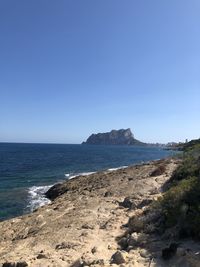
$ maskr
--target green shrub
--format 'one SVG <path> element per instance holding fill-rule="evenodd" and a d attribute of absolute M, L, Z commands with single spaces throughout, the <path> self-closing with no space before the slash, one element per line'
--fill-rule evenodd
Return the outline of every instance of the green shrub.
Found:
<path fill-rule="evenodd" d="M 183 154 L 182 159 L 183 160 L 181 164 L 175 171 L 172 176 L 171 180 L 175 182 L 175 181 L 179 181 L 183 179 L 187 179 L 187 178 L 192 176 L 199 177 L 200 175 L 200 145 L 198 144 L 199 145 L 194 145 L 194 147 L 192 149 L 191 147 Z"/>
<path fill-rule="evenodd" d="M 167 228 L 168 227 L 172 227 L 173 226 L 182 219 L 184 219 L 184 217 L 188 211 L 189 207 L 191 201 L 187 201 L 192 199 L 189 198 L 191 191 L 193 191 L 196 186 L 200 187 L 200 185 L 196 177 L 192 177 L 185 180 L 180 181 L 178 185 L 174 186 L 165 193 L 164 193 L 163 197 L 160 202 L 160 204 L 162 207 L 163 212 L 165 215 L 166 219 L 165 223 Z"/>
<path fill-rule="evenodd" d="M 200 146 L 199 141 L 197 142 L 195 141 L 188 145 L 183 154 L 182 158 L 182 162 L 173 174 L 171 180 L 171 185 L 169 189 L 165 192 L 161 198 L 160 197 L 155 205 L 154 203 L 154 208 L 159 208 L 162 212 L 164 218 L 162 226 L 164 230 L 168 228 L 176 226 L 179 231 L 180 236 L 185 237 L 192 237 L 200 239 Z"/>

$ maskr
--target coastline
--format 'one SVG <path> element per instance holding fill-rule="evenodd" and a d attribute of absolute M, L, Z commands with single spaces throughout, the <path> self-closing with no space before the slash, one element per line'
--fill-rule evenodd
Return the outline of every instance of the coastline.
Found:
<path fill-rule="evenodd" d="M 81 175 L 57 184 L 50 188 L 47 193 L 52 202 L 37 209 L 32 213 L 5 221 L 0 223 L 0 267 L 41 267 L 45 266 L 54 267 L 103 267 L 115 266 L 126 267 L 167 267 L 171 266 L 182 267 L 198 267 L 200 260 L 200 244 L 190 239 L 181 241 L 181 245 L 177 250 L 176 256 L 170 261 L 163 260 L 162 253 L 164 249 L 177 240 L 172 238 L 171 233 L 167 232 L 163 235 L 159 233 L 159 226 L 152 225 L 152 220 L 159 222 L 159 213 L 154 213 L 151 207 L 163 194 L 164 187 L 182 161 L 177 158 L 168 158 L 119 168 L 110 171 L 106 170 L 86 175 Z"/>
<path fill-rule="evenodd" d="M 0 263 L 25 261 L 30 267 L 48 266 L 53 267 L 58 266 L 113 266 L 113 255 L 117 252 L 123 254 L 124 262 L 125 266 L 148 266 L 150 257 L 150 253 L 147 248 L 138 247 L 130 252 L 123 252 L 120 248 L 117 240 L 127 230 L 125 226 L 130 218 L 137 213 L 139 214 L 152 200 L 158 198 L 161 193 L 163 184 L 170 178 L 172 173 L 179 163 L 177 159 L 168 158 L 166 159 L 140 164 L 123 168 L 109 172 L 99 172 L 86 176 L 79 176 L 75 178 L 56 185 L 54 188 L 56 193 L 53 198 L 54 200 L 49 204 L 39 208 L 32 213 L 6 221 L 0 222 Z M 151 173 L 161 165 L 165 164 L 165 173 L 152 177 Z M 144 249 L 148 255 L 146 258 L 140 255 Z"/>
<path fill-rule="evenodd" d="M 106 169 L 104 170 L 90 172 L 76 173 L 78 174 L 73 173 L 65 174 L 66 179 L 51 185 L 37 186 L 32 186 L 28 188 L 29 199 L 29 203 L 27 207 L 27 208 L 31 211 L 25 214 L 29 214 L 35 211 L 34 210 L 39 208 L 43 206 L 51 203 L 51 200 L 47 197 L 46 196 L 46 192 L 50 189 L 56 185 L 61 183 L 61 184 L 69 180 L 74 179 L 80 176 L 88 176 L 97 173 L 110 172 L 122 169 L 129 167 L 129 166 L 121 166 L 119 167 Z M 143 162 L 140 164 L 144 164 L 144 162 Z M 132 165 L 131 166 L 135 166 L 133 165 Z"/>
<path fill-rule="evenodd" d="M 28 208 L 30 209 L 30 212 L 26 213 L 27 214 L 34 212 L 34 210 L 39 208 L 47 204 L 51 204 L 51 200 L 47 197 L 46 196 L 46 192 L 50 189 L 58 184 L 61 184 L 69 180 L 74 179 L 80 176 L 88 176 L 97 173 L 105 173 L 115 171 L 122 169 L 128 168 L 130 166 L 120 166 L 118 167 L 105 169 L 97 171 L 91 171 L 79 173 L 69 173 L 65 174 L 66 179 L 51 185 L 37 186 L 33 186 L 29 188 L 28 187 L 29 199 L 29 203 L 27 207 Z M 151 160 L 146 162 L 142 161 L 141 163 L 138 163 L 130 165 L 131 166 L 142 165 L 146 163 L 146 164 L 152 162 Z M 156 159 L 158 160 L 153 160 L 156 161 L 161 159 Z"/>
<path fill-rule="evenodd" d="M 134 146 L 93 146 L 71 145 L 51 145 L 47 144 L 37 145 L 33 144 L 29 145 L 14 144 L 6 145 L 6 144 L 0 147 L 0 151 L 5 151 L 1 165 L 1 175 L 0 179 L 1 185 L 1 190 L 0 219 L 1 221 L 28 213 L 44 201 L 43 189 L 42 186 L 54 185 L 56 183 L 61 182 L 67 178 L 81 173 L 92 172 L 114 168 L 125 165 L 136 164 L 143 161 L 153 160 L 166 157 L 174 153 L 154 148 L 146 148 Z M 14 154 L 14 158 L 10 156 Z"/>

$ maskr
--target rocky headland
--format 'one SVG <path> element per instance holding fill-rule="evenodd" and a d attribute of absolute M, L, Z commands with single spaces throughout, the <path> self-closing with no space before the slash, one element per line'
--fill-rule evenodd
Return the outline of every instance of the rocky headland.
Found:
<path fill-rule="evenodd" d="M 132 166 L 114 171 L 104 171 L 95 173 L 88 176 L 80 176 L 53 187 L 47 192 L 47 196 L 53 201 L 49 204 L 44 206 L 27 215 L 8 220 L 0 223 L 0 266 L 7 267 L 72 267 L 94 266 L 146 267 L 163 267 L 167 266 L 194 267 L 200 266 L 200 245 L 189 239 L 178 242 L 175 235 L 176 229 L 165 231 L 160 230 L 164 218 L 158 209 L 152 209 L 162 195 L 164 188 L 181 162 L 180 159 L 170 159 L 155 161 L 140 165 Z"/>
<path fill-rule="evenodd" d="M 134 136 L 130 128 L 127 129 L 113 130 L 109 132 L 103 133 L 94 134 L 90 135 L 86 141 L 87 142 L 83 142 L 83 144 L 98 145 L 144 145 L 146 144 L 134 138 Z"/>

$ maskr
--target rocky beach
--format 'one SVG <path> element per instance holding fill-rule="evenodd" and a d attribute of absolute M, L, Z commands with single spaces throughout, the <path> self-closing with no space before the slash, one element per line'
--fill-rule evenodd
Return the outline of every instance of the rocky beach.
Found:
<path fill-rule="evenodd" d="M 154 161 L 140 165 L 130 166 L 119 170 L 98 172 L 87 176 L 80 176 L 53 187 L 46 193 L 52 202 L 36 210 L 30 214 L 5 221 L 0 223 L 0 266 L 7 267 L 23 266 L 40 267 L 53 267 L 110 266 L 160 266 L 198 266 L 199 259 L 198 252 L 200 248 L 198 244 L 190 240 L 181 243 L 173 260 L 167 261 L 162 257 L 163 249 L 167 248 L 173 241 L 172 237 L 159 235 L 157 231 L 153 231 L 154 224 L 146 223 L 146 230 L 142 229 L 138 220 L 153 202 L 162 194 L 163 186 L 170 178 L 180 161 L 176 159 L 169 158 L 164 160 Z"/>
<path fill-rule="evenodd" d="M 1 58 L 0 101 L 0 246 L 0 267 L 200 267 L 200 107 L 199 103 L 200 95 L 200 48 L 200 1 L 115 1 L 69 1 L 1 0 L 0 5 Z"/>

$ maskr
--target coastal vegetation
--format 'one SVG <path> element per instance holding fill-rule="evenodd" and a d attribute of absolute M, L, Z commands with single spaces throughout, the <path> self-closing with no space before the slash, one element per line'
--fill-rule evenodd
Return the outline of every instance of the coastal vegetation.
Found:
<path fill-rule="evenodd" d="M 200 239 L 200 139 L 194 140 L 184 145 L 183 150 L 183 154 L 181 155 L 182 161 L 178 168 L 174 172 L 168 183 L 167 181 L 166 188 L 167 188 L 163 195 L 154 204 L 154 209 L 156 206 L 157 209 L 162 211 L 162 227 L 163 231 L 169 228 L 174 228 L 175 233 L 181 238 L 188 237 L 192 237 L 196 239 Z"/>

